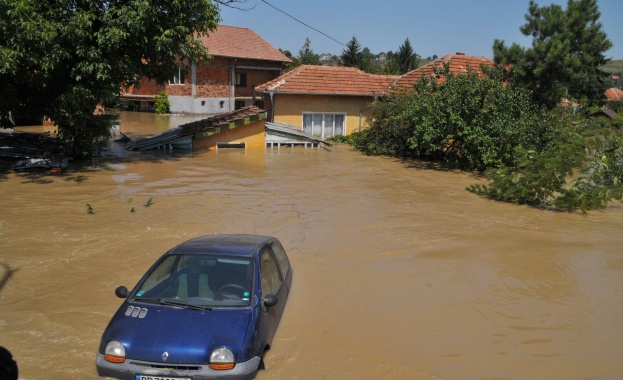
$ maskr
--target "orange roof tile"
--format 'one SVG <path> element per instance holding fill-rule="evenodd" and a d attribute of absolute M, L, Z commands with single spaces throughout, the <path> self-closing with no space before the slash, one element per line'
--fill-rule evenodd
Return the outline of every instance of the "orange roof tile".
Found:
<path fill-rule="evenodd" d="M 236 58 L 240 58 L 286 62 L 291 62 L 291 60 L 253 31 L 247 28 L 234 27 L 223 25 L 219 25 L 215 31 L 198 38 L 207 48 L 210 55 Z"/>
<path fill-rule="evenodd" d="M 611 88 L 606 91 L 606 95 L 607 101 L 622 101 L 623 99 L 623 91 L 617 88 Z"/>
<path fill-rule="evenodd" d="M 458 74 L 466 74 L 470 69 L 478 75 L 482 75 L 483 71 L 481 65 L 492 67 L 496 66 L 490 58 L 469 56 L 461 53 L 456 54 L 449 54 L 425 65 L 402 75 L 392 86 L 394 88 L 412 88 L 415 83 L 426 76 L 434 76 L 434 70 L 442 68 L 445 63 L 449 64 L 449 69 L 451 73 Z M 438 79 L 443 82 L 443 77 Z"/>
<path fill-rule="evenodd" d="M 351 67 L 329 66 L 302 65 L 261 86 L 256 87 L 257 91 L 280 93 L 323 95 L 345 95 L 368 96 L 381 95 L 387 91 L 392 83 L 397 80 L 399 76 L 369 74 L 357 68 Z"/>

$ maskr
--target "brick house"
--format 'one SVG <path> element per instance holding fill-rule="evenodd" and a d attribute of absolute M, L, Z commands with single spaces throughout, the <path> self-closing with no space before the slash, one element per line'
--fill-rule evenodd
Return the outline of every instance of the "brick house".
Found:
<path fill-rule="evenodd" d="M 127 103 L 137 105 L 140 111 L 148 111 L 153 105 L 154 97 L 164 91 L 168 95 L 171 113 L 202 114 L 216 114 L 228 112 L 247 106 L 263 106 L 261 99 L 254 91 L 254 87 L 272 80 L 281 74 L 283 64 L 292 61 L 250 29 L 220 25 L 215 31 L 200 39 L 212 57 L 208 63 L 192 64 L 182 68 L 165 84 L 158 84 L 154 81 L 143 79 L 137 88 L 131 87 L 122 92 L 121 100 Z"/>

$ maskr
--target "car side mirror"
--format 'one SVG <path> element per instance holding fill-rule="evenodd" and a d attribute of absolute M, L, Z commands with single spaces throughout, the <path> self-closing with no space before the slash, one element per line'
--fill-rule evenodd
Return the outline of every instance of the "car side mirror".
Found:
<path fill-rule="evenodd" d="M 267 308 L 275 305 L 278 303 L 278 299 L 276 295 L 274 294 L 267 294 L 262 300 L 263 305 Z"/>
<path fill-rule="evenodd" d="M 128 289 L 124 286 L 118 286 L 115 291 L 115 295 L 120 298 L 127 298 L 128 294 Z"/>

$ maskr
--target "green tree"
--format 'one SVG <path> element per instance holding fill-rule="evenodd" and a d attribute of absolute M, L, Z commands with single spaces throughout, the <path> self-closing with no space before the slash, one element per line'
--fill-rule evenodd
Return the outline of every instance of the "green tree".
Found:
<path fill-rule="evenodd" d="M 399 65 L 396 59 L 388 59 L 385 66 L 383 70 L 383 74 L 392 75 L 399 75 L 401 74 Z"/>
<path fill-rule="evenodd" d="M 299 65 L 297 60 L 289 50 L 285 50 L 279 49 L 280 53 L 281 52 L 293 62 L 289 63 L 285 63 L 284 66 L 283 71 L 286 72 L 290 71 L 297 67 Z"/>
<path fill-rule="evenodd" d="M 405 42 L 400 46 L 394 58 L 399 68 L 399 74 L 403 74 L 413 70 L 417 68 L 419 64 L 419 57 L 414 51 L 410 42 L 408 38 L 406 38 Z"/>
<path fill-rule="evenodd" d="M 361 45 L 354 35 L 351 40 L 347 43 L 346 48 L 342 51 L 341 60 L 342 65 L 348 67 L 356 67 L 362 69 L 363 65 L 364 58 L 361 49 Z"/>
<path fill-rule="evenodd" d="M 154 106 L 156 115 L 157 114 L 164 114 L 169 113 L 170 108 L 170 104 L 167 93 L 163 91 L 163 92 L 155 96 Z"/>
<path fill-rule="evenodd" d="M 297 59 L 299 65 L 320 65 L 319 56 L 315 54 L 311 48 L 311 42 L 309 38 L 307 38 L 304 44 L 300 50 Z"/>
<path fill-rule="evenodd" d="M 232 0 L 217 1 L 203 0 L 182 1 L 176 0 L 125 0 L 119 1 L 97 0 L 60 0 L 50 1 L 28 0 L 0 0 L 0 75 L 0 115 L 9 112 L 49 117 L 58 127 L 59 137 L 73 148 L 73 153 L 78 157 L 89 156 L 93 151 L 94 144 L 108 136 L 110 121 L 106 117 L 93 115 L 96 105 L 116 103 L 121 87 L 137 85 L 141 77 L 147 77 L 163 83 L 187 61 L 197 62 L 208 59 L 208 54 L 196 36 L 206 34 L 215 29 L 220 21 L 218 3 L 228 5 Z"/>
<path fill-rule="evenodd" d="M 528 95 L 505 83 L 501 78 L 478 78 L 478 74 L 452 75 L 446 66 L 440 74 L 447 79 L 441 84 L 427 78 L 415 83 L 415 92 L 394 93 L 372 107 L 371 127 L 363 132 L 363 136 L 356 137 L 354 146 L 366 154 L 377 154 L 440 161 L 455 168 L 482 170 L 502 165 L 513 166 L 517 164 L 516 147 L 521 146 L 534 149 L 542 149 L 553 137 L 554 115 L 533 105 Z"/>
<path fill-rule="evenodd" d="M 531 0 L 525 24 L 520 29 L 523 34 L 533 38 L 531 48 L 524 48 L 515 43 L 508 48 L 502 40 L 495 40 L 493 46 L 495 63 L 510 64 L 512 77 L 521 85 L 533 93 L 534 100 L 551 108 L 556 106 L 563 97 L 575 99 L 587 104 L 594 104 L 602 101 L 607 85 L 608 74 L 599 68 L 609 61 L 603 54 L 612 46 L 599 21 L 600 14 L 596 0 L 568 0 L 566 11 L 558 5 L 538 6 L 535 1 Z"/>
<path fill-rule="evenodd" d="M 372 53 L 368 47 L 364 47 L 361 52 L 362 60 L 360 69 L 366 72 L 371 73 L 378 73 L 382 71 L 382 68 L 377 64 L 376 59 L 376 55 Z"/>
<path fill-rule="evenodd" d="M 585 213 L 593 209 L 605 208 L 610 201 L 623 199 L 623 135 L 618 128 L 614 129 L 603 125 L 597 120 L 587 121 L 567 120 L 553 141 L 546 149 L 539 151 L 518 147 L 519 165 L 513 168 L 504 166 L 486 171 L 486 176 L 489 181 L 489 186 L 471 185 L 468 190 L 485 197 L 503 201 L 534 206 L 540 208 L 554 208 L 568 212 L 579 210 Z"/>

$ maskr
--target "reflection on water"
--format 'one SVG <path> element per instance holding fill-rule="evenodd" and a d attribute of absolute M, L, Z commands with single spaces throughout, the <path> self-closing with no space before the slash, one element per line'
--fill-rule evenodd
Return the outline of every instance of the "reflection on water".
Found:
<path fill-rule="evenodd" d="M 555 379 L 593 378 L 612 379 L 623 377 L 623 328 L 621 324 L 623 280 L 623 208 L 620 203 L 586 217 L 538 210 L 481 199 L 463 189 L 479 179 L 467 173 L 431 170 L 385 158 L 362 156 L 343 146 L 325 149 L 235 150 L 211 152 L 118 155 L 114 146 L 92 166 L 76 167 L 63 175 L 25 174 L 1 174 L 2 212 L 0 216 L 0 265 L 13 273 L 0 290 L 0 345 L 11 349 L 24 379 L 96 379 L 94 360 L 102 331 L 121 301 L 113 295 L 116 285 L 132 286 L 164 250 L 194 236 L 217 233 L 254 233 L 278 236 L 288 251 L 295 271 L 290 300 L 272 348 L 265 357 L 267 368 L 258 379 L 379 378 L 420 379 L 540 378 Z M 180 122 L 149 114 L 123 114 L 121 132 L 139 135 L 158 133 Z M 95 213 L 87 214 L 87 203 Z"/>
<path fill-rule="evenodd" d="M 183 124 L 206 118 L 206 115 L 188 115 L 184 114 L 164 115 L 157 115 L 152 113 L 132 112 L 121 112 L 120 119 L 121 132 L 128 135 L 151 135 L 160 133 Z"/>

